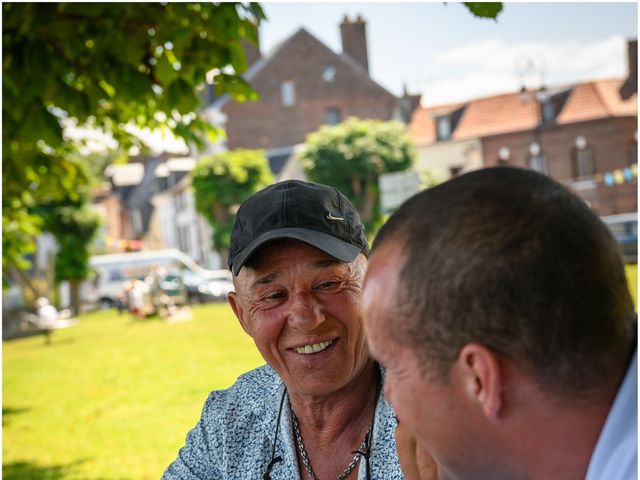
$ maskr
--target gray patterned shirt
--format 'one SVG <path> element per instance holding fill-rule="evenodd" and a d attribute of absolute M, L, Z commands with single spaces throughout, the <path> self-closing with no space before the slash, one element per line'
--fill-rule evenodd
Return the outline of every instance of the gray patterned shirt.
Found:
<path fill-rule="evenodd" d="M 273 441 L 280 402 L 283 393 L 284 385 L 274 370 L 265 365 L 241 376 L 230 389 L 211 392 L 204 406 L 200 420 L 187 436 L 185 446 L 181 448 L 176 459 L 163 474 L 162 480 L 208 479 L 261 480 L 272 457 Z M 402 474 L 397 456 L 394 434 L 396 423 L 393 409 L 381 394 L 376 407 L 373 442 L 369 465 L 371 480 L 403 480 Z M 272 480 L 300 480 L 291 422 L 291 411 L 286 401 L 283 409 L 275 455 L 282 457 L 283 461 L 275 464 L 271 472 Z M 366 480 L 366 466 L 363 458 L 359 463 L 358 480 Z"/>

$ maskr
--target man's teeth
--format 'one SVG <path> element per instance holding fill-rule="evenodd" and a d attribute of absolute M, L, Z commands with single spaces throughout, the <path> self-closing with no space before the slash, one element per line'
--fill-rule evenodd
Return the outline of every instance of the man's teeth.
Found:
<path fill-rule="evenodd" d="M 295 349 L 296 352 L 302 354 L 310 354 L 319 352 L 325 349 L 332 344 L 332 341 L 325 341 L 327 342 L 322 342 L 310 345 L 301 346 Z"/>

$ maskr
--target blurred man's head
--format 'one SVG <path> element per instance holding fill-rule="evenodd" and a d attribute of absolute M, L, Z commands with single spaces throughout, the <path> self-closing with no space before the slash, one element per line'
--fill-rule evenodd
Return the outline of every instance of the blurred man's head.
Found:
<path fill-rule="evenodd" d="M 490 373 L 525 375 L 537 389 L 559 399 L 597 399 L 600 392 L 615 392 L 633 348 L 635 314 L 617 244 L 605 226 L 582 200 L 548 177 L 531 171 L 508 168 L 496 168 L 474 171 L 412 197 L 395 212 L 377 236 L 365 283 L 363 306 L 370 349 L 387 368 L 387 391 L 401 421 L 413 422 L 426 445 L 443 465 L 461 465 L 455 456 L 466 458 L 466 467 L 479 469 L 472 456 L 492 447 L 472 434 L 488 431 L 486 420 L 502 415 L 500 384 Z M 479 478 L 498 478 L 496 472 L 478 470 Z M 466 402 L 475 395 L 477 412 Z M 475 444 L 465 452 L 465 442 Z"/>

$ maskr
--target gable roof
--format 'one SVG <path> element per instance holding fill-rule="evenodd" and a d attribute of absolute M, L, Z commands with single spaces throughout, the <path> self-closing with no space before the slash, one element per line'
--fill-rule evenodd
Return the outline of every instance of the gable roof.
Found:
<path fill-rule="evenodd" d="M 353 69 L 361 77 L 363 81 L 367 81 L 373 84 L 381 90 L 381 93 L 386 94 L 395 98 L 393 94 L 370 77 L 366 69 L 347 54 L 345 53 L 338 54 L 331 49 L 302 26 L 297 31 L 290 36 L 273 47 L 264 55 L 260 59 L 250 66 L 243 76 L 244 79 L 250 83 L 252 79 L 256 78 L 272 60 L 281 54 L 289 44 L 296 41 L 303 36 L 309 37 L 321 47 L 331 54 L 339 61 Z M 220 109 L 231 99 L 230 95 L 224 94 L 205 109 Z"/>
<path fill-rule="evenodd" d="M 450 115 L 458 109 L 464 108 L 459 121 L 455 125 L 449 140 L 471 139 L 512 132 L 531 130 L 537 126 L 540 120 L 540 106 L 535 100 L 523 101 L 519 92 L 513 92 L 480 98 L 461 103 L 419 108 L 414 112 L 408 128 L 408 135 L 418 145 L 424 145 L 436 142 L 436 117 L 442 115 Z M 611 117 L 637 116 L 637 93 L 626 99 L 621 98 L 620 89 L 626 80 L 623 78 L 590 81 L 563 88 L 556 88 L 551 93 L 556 110 L 555 124 L 560 125 Z"/>
<path fill-rule="evenodd" d="M 557 118 L 557 124 L 563 124 L 608 117 L 631 116 L 637 115 L 637 92 L 625 100 L 621 98 L 620 91 L 625 79 L 607 79 L 579 84 L 574 87 L 562 111 Z"/>

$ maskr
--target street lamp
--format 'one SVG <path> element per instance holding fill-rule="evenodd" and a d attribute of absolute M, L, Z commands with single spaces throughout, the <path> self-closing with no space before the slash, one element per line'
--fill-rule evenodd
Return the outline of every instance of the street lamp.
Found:
<path fill-rule="evenodd" d="M 520 100 L 524 103 L 534 100 L 536 104 L 537 121 L 533 131 L 533 141 L 529 147 L 530 158 L 529 161 L 529 167 L 534 170 L 543 173 L 547 173 L 547 167 L 545 158 L 542 147 L 541 138 L 541 129 L 544 123 L 550 120 L 552 116 L 551 106 L 549 102 L 550 98 L 548 90 L 543 85 L 533 96 L 528 92 L 524 86 L 523 86 L 520 92 Z"/>
<path fill-rule="evenodd" d="M 504 146 L 500 148 L 498 152 L 499 164 L 503 165 L 508 163 L 508 161 L 510 157 L 510 151 L 508 147 Z"/>
<path fill-rule="evenodd" d="M 541 151 L 541 147 L 539 143 L 535 141 L 530 144 L 529 151 L 531 156 L 533 157 L 537 157 L 540 155 Z"/>
<path fill-rule="evenodd" d="M 522 87 L 519 94 L 520 101 L 524 104 L 531 101 L 535 102 L 536 116 L 536 124 L 533 130 L 533 140 L 529 147 L 530 158 L 529 159 L 529 168 L 547 174 L 547 167 L 542 145 L 541 136 L 541 129 L 544 124 L 553 120 L 554 113 L 552 103 L 550 102 L 551 96 L 545 86 L 544 78 L 546 69 L 544 60 L 540 57 L 534 58 L 529 56 L 525 56 L 518 59 L 516 67 L 517 72 L 521 79 L 521 83 Z M 541 87 L 528 91 L 527 85 L 536 85 Z"/>

